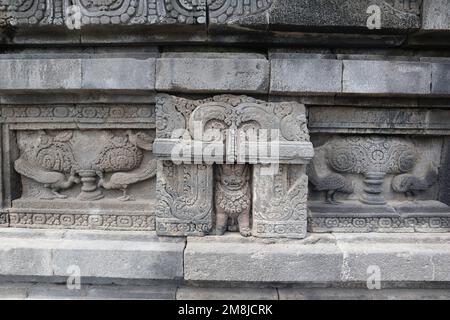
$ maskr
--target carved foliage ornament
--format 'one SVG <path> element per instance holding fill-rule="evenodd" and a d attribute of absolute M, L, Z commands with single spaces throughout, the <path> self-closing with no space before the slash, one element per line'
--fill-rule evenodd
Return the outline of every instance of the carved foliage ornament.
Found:
<path fill-rule="evenodd" d="M 395 174 L 407 172 L 413 169 L 416 163 L 417 155 L 413 145 L 402 140 L 389 138 L 372 136 L 368 138 L 354 136 L 342 140 L 335 143 L 329 147 L 327 156 L 329 165 L 337 172 L 357 173 L 362 174 L 369 172 L 380 172 L 388 174 Z"/>

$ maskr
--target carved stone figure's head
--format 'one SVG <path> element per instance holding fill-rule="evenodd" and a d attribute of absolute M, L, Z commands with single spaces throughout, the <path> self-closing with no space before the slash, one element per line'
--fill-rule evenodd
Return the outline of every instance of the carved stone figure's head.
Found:
<path fill-rule="evenodd" d="M 235 190 L 239 190 L 244 188 L 249 179 L 248 175 L 249 169 L 248 165 L 238 164 L 234 165 L 223 165 L 219 166 L 219 170 L 217 180 L 225 189 L 234 191 Z"/>

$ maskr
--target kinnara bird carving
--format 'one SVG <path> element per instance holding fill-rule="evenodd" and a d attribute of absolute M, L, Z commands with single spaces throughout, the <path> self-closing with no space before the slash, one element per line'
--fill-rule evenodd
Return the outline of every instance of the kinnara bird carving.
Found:
<path fill-rule="evenodd" d="M 393 179 L 392 183 L 392 187 L 394 191 L 400 193 L 404 193 L 408 198 L 416 196 L 418 192 L 426 190 L 432 186 L 437 182 L 438 178 L 438 168 L 433 164 L 431 164 L 430 167 L 423 177 L 418 177 L 411 174 L 404 174 L 398 175 Z"/>
<path fill-rule="evenodd" d="M 102 172 L 98 172 L 100 179 L 98 183 L 98 187 L 102 187 L 109 190 L 114 189 L 122 190 L 123 194 L 118 200 L 123 201 L 127 201 L 134 200 L 132 196 L 127 194 L 127 189 L 129 185 L 151 178 L 155 176 L 157 171 L 157 160 L 151 160 L 146 164 L 137 169 L 129 172 L 121 172 L 115 173 L 110 177 L 109 181 L 105 181 L 104 177 Z"/>
<path fill-rule="evenodd" d="M 56 199 L 64 199 L 68 197 L 59 193 L 58 191 L 70 188 L 75 184 L 80 183 L 80 179 L 77 176 L 76 178 L 73 172 L 72 172 L 67 180 L 66 175 L 63 173 L 47 170 L 39 166 L 33 164 L 22 158 L 19 158 L 14 164 L 15 170 L 20 174 L 36 181 L 43 184 L 45 188 L 48 188 L 51 192 L 53 196 L 42 196 L 41 199 L 45 199 L 49 200 Z"/>
<path fill-rule="evenodd" d="M 352 194 L 354 191 L 354 187 L 353 182 L 346 178 L 342 175 L 335 173 L 331 173 L 324 176 L 320 177 L 313 162 L 307 167 L 307 171 L 310 181 L 313 185 L 317 191 L 326 191 L 326 203 L 336 205 L 340 203 L 335 198 L 337 193 Z"/>

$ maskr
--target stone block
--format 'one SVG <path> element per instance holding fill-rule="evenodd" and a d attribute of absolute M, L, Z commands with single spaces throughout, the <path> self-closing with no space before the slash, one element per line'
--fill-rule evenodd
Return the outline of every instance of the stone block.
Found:
<path fill-rule="evenodd" d="M 177 279 L 183 277 L 183 257 L 184 243 L 183 239 L 159 239 L 153 232 L 122 232 L 118 233 L 111 231 L 107 232 L 95 231 L 71 231 L 69 238 L 65 238 L 67 231 L 17 230 L 12 228 L 0 230 L 0 274 L 14 276 L 46 276 L 67 277 L 71 275 L 74 267 L 79 268 L 81 278 L 89 278 L 106 279 L 111 278 L 134 279 Z M 114 234 L 118 235 L 116 239 L 112 238 Z"/>
<path fill-rule="evenodd" d="M 163 57 L 157 60 L 156 75 L 156 88 L 159 91 L 176 92 L 200 92 L 198 93 L 225 92 L 267 93 L 269 85 L 269 62 L 261 55 L 236 56 L 208 57 L 201 54 L 189 55 L 183 57 L 171 58 L 167 58 Z"/>
<path fill-rule="evenodd" d="M 271 59 L 271 85 L 270 90 L 272 94 L 303 94 L 307 93 L 326 94 L 334 94 L 342 91 L 342 61 L 327 59 Z"/>
<path fill-rule="evenodd" d="M 381 282 L 424 281 L 448 281 L 450 274 L 448 267 L 445 263 L 450 258 L 448 249 L 449 243 L 449 235 L 446 233 L 438 233 L 436 234 L 374 234 L 370 235 L 358 234 L 335 234 L 337 245 L 343 250 L 345 259 L 343 270 L 343 280 L 350 281 L 366 281 L 369 275 L 374 273 L 369 272 L 368 268 L 371 267 L 372 272 L 376 268 L 379 273 Z"/>
<path fill-rule="evenodd" d="M 81 61 L 77 59 L 0 59 L 0 70 L 2 70 L 0 77 L 0 92 L 5 90 L 12 91 L 43 90 L 51 90 L 55 91 L 77 89 L 81 88 Z"/>
<path fill-rule="evenodd" d="M 303 240 L 276 241 L 244 239 L 229 234 L 224 238 L 209 237 L 202 239 L 188 238 L 185 254 L 185 280 L 257 282 L 321 283 L 326 282 L 342 283 L 355 282 L 366 283 L 374 271 L 379 271 L 381 283 L 416 281 L 420 282 L 433 281 L 448 281 L 450 274 L 448 267 L 450 235 L 444 233 L 436 234 L 360 234 L 311 235 Z"/>
<path fill-rule="evenodd" d="M 450 0 L 423 0 L 423 6 L 422 13 L 423 11 L 422 24 L 422 29 L 427 30 L 450 30 Z"/>
<path fill-rule="evenodd" d="M 82 60 L 82 89 L 105 90 L 138 90 L 153 91 L 155 86 L 155 58 L 143 59 L 119 58 L 111 58 L 97 59 L 86 59 Z"/>
<path fill-rule="evenodd" d="M 343 83 L 343 93 L 366 94 L 372 94 L 376 95 L 385 94 L 408 95 L 430 94 L 431 80 L 431 65 L 427 63 L 414 62 L 368 61 L 344 60 Z"/>
<path fill-rule="evenodd" d="M 432 63 L 432 93 L 437 94 L 450 95 L 450 63 Z"/>
<path fill-rule="evenodd" d="M 342 263 L 342 254 L 338 247 L 331 243 L 320 243 L 307 245 L 312 240 L 289 240 L 277 242 L 267 240 L 245 239 L 233 234 L 229 234 L 224 237 L 206 237 L 202 239 L 188 238 L 188 243 L 185 252 L 185 280 L 256 282 L 304 282 L 315 281 L 322 282 L 339 280 Z"/>

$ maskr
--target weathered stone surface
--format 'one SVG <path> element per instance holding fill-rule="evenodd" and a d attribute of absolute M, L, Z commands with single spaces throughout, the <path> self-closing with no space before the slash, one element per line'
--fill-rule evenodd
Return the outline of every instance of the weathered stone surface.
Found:
<path fill-rule="evenodd" d="M 431 65 L 427 63 L 412 62 L 370 61 L 344 60 L 343 83 L 343 93 L 373 94 L 399 94 L 403 95 L 412 94 L 430 94 L 431 80 Z"/>
<path fill-rule="evenodd" d="M 15 91 L 19 92 L 35 90 L 51 90 L 54 92 L 66 90 L 121 90 L 154 91 L 155 83 L 155 58 L 142 59 L 120 58 L 100 58 L 86 59 L 82 58 L 78 59 L 74 58 L 66 59 L 54 58 L 52 59 L 0 59 L 0 66 L 2 73 L 0 76 L 0 91 Z"/>
<path fill-rule="evenodd" d="M 79 268 L 81 277 L 137 279 L 174 279 L 183 277 L 183 257 L 184 241 L 174 239 L 170 240 L 158 239 L 154 233 L 125 232 L 117 233 L 115 239 L 111 238 L 114 233 L 108 232 L 57 231 L 53 230 L 45 231 L 8 228 L 0 231 L 0 252 L 1 258 L 0 273 L 4 275 L 37 276 L 57 276 L 68 277 L 73 271 L 69 267 L 74 266 Z"/>
<path fill-rule="evenodd" d="M 344 282 L 353 281 L 366 283 L 376 267 L 380 269 L 381 283 L 394 281 L 447 281 L 449 277 L 448 267 L 449 251 L 449 234 L 441 234 L 430 235 L 424 234 L 353 234 L 337 234 L 335 235 L 312 235 L 306 240 L 271 243 L 255 242 L 250 246 L 248 240 L 230 236 L 225 239 L 221 237 L 218 243 L 216 238 L 196 239 L 189 238 L 185 254 L 185 277 L 189 280 L 208 280 L 248 282 L 253 281 L 271 282 L 275 281 L 304 282 Z"/>
<path fill-rule="evenodd" d="M 450 63 L 432 63 L 432 94 L 442 94 L 446 95 L 450 94 Z"/>
<path fill-rule="evenodd" d="M 177 290 L 176 297 L 177 300 L 278 300 L 277 290 L 273 288 L 204 288 L 188 287 L 184 286 L 186 287 L 181 287 Z"/>
<path fill-rule="evenodd" d="M 82 61 L 81 69 L 82 79 L 82 89 L 97 89 L 120 90 L 154 90 L 155 84 L 155 59 L 151 58 L 147 59 L 138 59 L 122 58 L 106 59 L 87 59 Z"/>
<path fill-rule="evenodd" d="M 339 280 L 342 263 L 342 253 L 335 245 L 319 243 L 314 245 L 302 245 L 309 242 L 294 241 L 266 243 L 262 240 L 240 238 L 231 234 L 224 237 L 209 237 L 202 239 L 189 238 L 185 253 L 185 280 L 192 280 L 256 282 L 298 282 L 315 280 L 319 282 Z"/>
<path fill-rule="evenodd" d="M 163 56 L 157 60 L 156 75 L 156 89 L 160 91 L 175 92 L 202 92 L 200 93 L 225 92 L 260 93 L 267 93 L 269 85 L 269 64 L 267 60 L 264 56 L 251 54 L 243 55 L 234 55 L 230 54 L 216 55 L 211 55 L 198 53 L 175 57 L 167 56 Z"/>
<path fill-rule="evenodd" d="M 333 94 L 342 92 L 342 61 L 336 60 L 305 58 L 291 59 L 284 59 L 279 56 L 275 56 L 271 61 L 271 83 L 270 92 L 273 94 L 303 94 L 307 93 L 326 94 Z"/>
<path fill-rule="evenodd" d="M 423 12 L 422 25 L 422 29 L 429 30 L 450 30 L 450 0 L 424 0 L 422 12 Z"/>
<path fill-rule="evenodd" d="M 30 90 L 53 90 L 55 91 L 76 89 L 81 87 L 81 61 L 77 59 L 0 59 L 0 68 L 2 72 L 0 75 L 0 90 L 11 90 L 15 91 Z"/>

